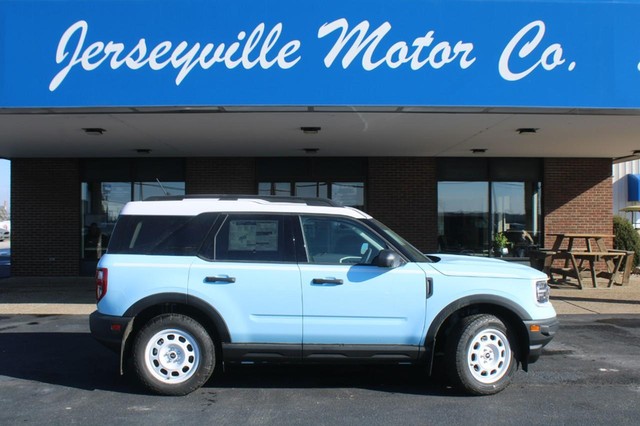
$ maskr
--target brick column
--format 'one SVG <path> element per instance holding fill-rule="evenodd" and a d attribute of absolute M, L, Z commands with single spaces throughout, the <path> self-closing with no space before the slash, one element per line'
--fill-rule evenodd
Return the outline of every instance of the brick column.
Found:
<path fill-rule="evenodd" d="M 256 194 L 257 190 L 255 178 L 255 160 L 252 158 L 229 158 L 220 157 L 216 158 L 187 158 L 186 163 L 186 173 L 185 182 L 187 194 Z"/>
<path fill-rule="evenodd" d="M 421 250 L 434 253 L 437 249 L 437 187 L 436 164 L 435 158 L 406 157 L 371 157 L 369 161 L 367 188 L 367 212 L 384 223 Z"/>
<path fill-rule="evenodd" d="M 79 276 L 79 269 L 81 228 L 79 166 L 78 159 L 13 159 L 11 166 L 11 215 L 12 225 L 11 248 L 12 262 L 11 271 L 12 276 Z"/>
<path fill-rule="evenodd" d="M 548 233 L 590 233 L 613 234 L 612 160 L 608 159 L 582 159 L 548 158 L 544 161 L 543 202 L 545 237 L 544 246 L 549 248 L 555 237 L 550 237 Z M 606 243 L 611 247 L 612 241 Z"/>

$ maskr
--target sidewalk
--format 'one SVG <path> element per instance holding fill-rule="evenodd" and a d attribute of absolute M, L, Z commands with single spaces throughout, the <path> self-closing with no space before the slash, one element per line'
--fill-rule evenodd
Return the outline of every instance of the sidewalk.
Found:
<path fill-rule="evenodd" d="M 593 288 L 587 279 L 582 290 L 574 286 L 563 284 L 551 284 L 551 301 L 558 314 L 640 314 L 640 275 L 634 274 L 630 278 L 629 284 L 625 286 L 614 285 L 609 289 L 605 280 L 598 281 L 598 288 Z"/>
<path fill-rule="evenodd" d="M 0 315 L 28 314 L 33 315 L 88 315 L 96 309 L 95 294 L 95 282 L 93 277 L 11 277 L 0 280 Z"/>
<path fill-rule="evenodd" d="M 0 315 L 26 314 L 37 315 L 87 315 L 95 310 L 94 278 L 90 277 L 12 277 L 0 280 Z M 582 291 L 570 285 L 552 285 L 551 300 L 558 314 L 640 314 L 640 275 L 632 275 L 629 285 L 607 288 L 604 281 L 599 284 L 599 288 L 591 288 L 587 283 Z"/>

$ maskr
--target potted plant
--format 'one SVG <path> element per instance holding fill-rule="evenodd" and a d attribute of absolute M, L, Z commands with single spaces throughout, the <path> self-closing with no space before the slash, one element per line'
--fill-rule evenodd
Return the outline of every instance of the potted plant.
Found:
<path fill-rule="evenodd" d="M 505 234 L 501 232 L 497 232 L 499 233 L 495 233 L 493 240 L 493 246 L 495 254 L 500 257 L 508 254 L 508 247 L 509 242 Z"/>

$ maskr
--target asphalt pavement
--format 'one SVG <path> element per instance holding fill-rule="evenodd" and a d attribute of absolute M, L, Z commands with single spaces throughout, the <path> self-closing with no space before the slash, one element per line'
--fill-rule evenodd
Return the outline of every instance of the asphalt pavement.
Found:
<path fill-rule="evenodd" d="M 423 368 L 404 365 L 226 365 L 202 388 L 185 397 L 166 397 L 147 394 L 130 375 L 119 376 L 118 355 L 99 344 L 89 333 L 89 321 L 87 315 L 0 315 L 0 425 L 151 425 L 163 424 L 196 425 L 316 425 L 320 426 L 459 425 L 617 425 L 637 425 L 640 417 L 640 318 L 636 315 L 563 315 L 561 329 L 529 372 L 517 371 L 509 388 L 495 395 L 484 397 L 468 397 L 452 389 L 445 380 L 427 377 Z"/>
<path fill-rule="evenodd" d="M 95 310 L 94 278 L 90 277 L 10 277 L 0 279 L 0 314 L 55 315 L 86 315 Z M 578 289 L 574 282 L 552 284 L 551 301 L 559 315 L 572 314 L 640 314 L 640 275 L 634 274 L 626 286 L 615 285 L 609 288 L 605 281 L 600 281 L 595 289 L 588 284 L 582 289 Z"/>

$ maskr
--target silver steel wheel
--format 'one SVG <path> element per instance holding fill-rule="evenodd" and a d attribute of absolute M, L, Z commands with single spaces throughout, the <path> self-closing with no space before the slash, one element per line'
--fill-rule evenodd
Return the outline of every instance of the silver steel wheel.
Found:
<path fill-rule="evenodd" d="M 185 331 L 176 329 L 166 329 L 155 334 L 148 342 L 145 348 L 145 363 L 150 374 L 158 380 L 167 383 L 175 384 L 184 382 L 190 378 L 197 371 L 200 360 L 200 349 L 195 338 Z"/>
<path fill-rule="evenodd" d="M 512 354 L 508 340 L 504 333 L 496 329 L 483 329 L 474 337 L 469 346 L 467 354 L 468 367 L 473 377 L 478 381 L 485 384 L 491 384 L 498 381 L 508 373 L 511 364 Z"/>

